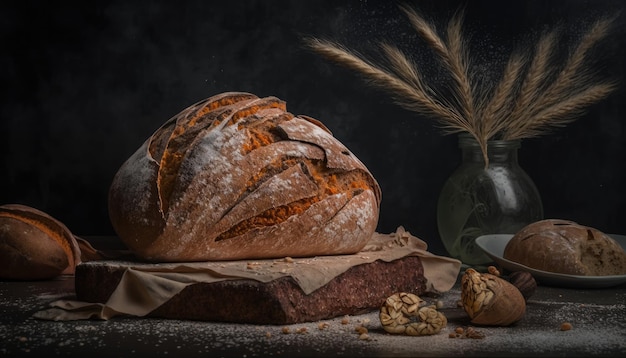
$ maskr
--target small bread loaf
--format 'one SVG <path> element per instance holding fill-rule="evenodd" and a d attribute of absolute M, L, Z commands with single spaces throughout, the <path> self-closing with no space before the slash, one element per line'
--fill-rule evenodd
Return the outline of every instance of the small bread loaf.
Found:
<path fill-rule="evenodd" d="M 622 275 L 626 273 L 626 252 L 614 239 L 594 228 L 581 225 L 571 221 L 554 219 L 547 219 L 530 224 L 518 232 L 506 245 L 503 256 L 504 258 L 538 270 L 565 274 L 589 276 Z"/>
<path fill-rule="evenodd" d="M 135 255 L 148 261 L 174 262 L 307 256 L 356 253 L 365 246 L 377 226 L 381 193 L 378 184 L 367 168 L 318 121 L 306 116 L 295 116 L 286 111 L 286 103 L 275 97 L 260 98 L 250 93 L 228 92 L 205 99 L 189 107 L 166 122 L 122 165 L 113 179 L 109 193 L 109 213 L 112 224 L 119 237 Z"/>
<path fill-rule="evenodd" d="M 73 235 L 66 226 L 54 218 L 43 212 L 34 208 L 18 204 L 8 204 L 0 206 L 0 278 L 18 280 L 37 280 L 53 278 L 61 274 L 74 274 L 75 267 L 81 260 L 81 254 L 79 246 Z"/>

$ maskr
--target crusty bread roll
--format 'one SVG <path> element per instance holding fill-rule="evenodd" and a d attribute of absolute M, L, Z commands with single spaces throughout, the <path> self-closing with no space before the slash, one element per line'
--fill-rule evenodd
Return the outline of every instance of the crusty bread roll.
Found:
<path fill-rule="evenodd" d="M 626 274 L 626 252 L 614 239 L 594 228 L 581 225 L 571 221 L 554 219 L 546 219 L 528 225 L 518 232 L 507 244 L 503 254 L 504 258 L 535 269 L 551 272 L 575 275 L 592 276 L 619 275 Z"/>
<path fill-rule="evenodd" d="M 81 262 L 81 252 L 78 244 L 73 235 L 66 226 L 46 213 L 31 207 L 19 204 L 0 205 L 0 278 L 18 280 L 36 280 L 53 278 L 61 274 L 74 274 L 75 266 Z"/>
<path fill-rule="evenodd" d="M 381 193 L 378 184 L 367 168 L 318 121 L 306 116 L 295 116 L 286 111 L 286 103 L 275 97 L 260 98 L 250 93 L 228 92 L 205 99 L 189 107 L 166 122 L 123 164 L 113 179 L 109 193 L 109 215 L 116 233 L 132 252 L 144 260 L 161 262 L 224 260 L 346 254 L 358 252 L 365 245 L 377 226 Z"/>

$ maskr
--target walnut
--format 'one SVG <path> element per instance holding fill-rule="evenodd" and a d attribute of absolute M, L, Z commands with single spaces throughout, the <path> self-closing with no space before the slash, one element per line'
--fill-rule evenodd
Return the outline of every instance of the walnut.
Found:
<path fill-rule="evenodd" d="M 461 280 L 462 290 L 461 294 L 464 309 L 474 324 L 500 326 L 508 326 L 518 321 L 524 316 L 526 308 L 525 299 L 519 290 L 511 283 L 497 276 L 487 273 L 480 273 L 472 268 L 468 268 L 463 275 Z"/>
<path fill-rule="evenodd" d="M 447 325 L 447 320 L 445 316 L 437 310 L 435 305 L 425 306 L 425 301 L 420 298 L 416 295 L 409 293 L 401 292 L 393 295 L 387 298 L 380 311 L 379 316 L 382 326 L 388 333 L 413 335 L 411 336 L 432 335 L 438 333 Z"/>

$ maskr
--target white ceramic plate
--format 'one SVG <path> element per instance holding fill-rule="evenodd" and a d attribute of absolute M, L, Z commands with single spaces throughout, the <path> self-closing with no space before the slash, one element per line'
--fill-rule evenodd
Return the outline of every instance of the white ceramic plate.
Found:
<path fill-rule="evenodd" d="M 511 271 L 529 271 L 539 283 L 543 285 L 577 288 L 600 288 L 616 286 L 621 284 L 626 283 L 626 275 L 594 276 L 586 276 L 572 275 L 550 272 L 534 269 L 507 259 L 503 258 L 504 249 L 513 235 L 509 234 L 495 234 L 491 235 L 484 235 L 477 238 L 476 243 L 496 264 L 505 269 Z M 620 235 L 608 234 L 614 239 L 626 250 L 626 236 Z"/>

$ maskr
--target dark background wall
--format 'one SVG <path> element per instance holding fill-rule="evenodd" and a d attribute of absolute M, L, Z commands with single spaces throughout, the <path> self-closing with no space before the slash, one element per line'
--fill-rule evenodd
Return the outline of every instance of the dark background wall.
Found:
<path fill-rule="evenodd" d="M 443 136 L 431 120 L 396 107 L 386 93 L 370 87 L 354 73 L 321 58 L 302 47 L 302 36 L 317 36 L 336 40 L 367 53 L 376 41 L 387 39 L 418 56 L 425 51 L 394 1 L 238 1 L 92 1 L 65 3 L 37 1 L 3 2 L 0 11 L 0 73 L 3 89 L 0 101 L 0 203 L 21 203 L 38 208 L 61 220 L 77 235 L 113 235 L 107 212 L 107 190 L 116 170 L 160 124 L 187 106 L 203 98 L 226 91 L 246 91 L 261 96 L 276 96 L 286 101 L 289 112 L 317 117 L 368 166 L 383 188 L 383 201 L 378 231 L 389 232 L 401 225 L 430 244 L 431 252 L 445 253 L 438 237 L 435 214 L 438 191 L 460 160 L 455 136 Z M 579 120 L 546 136 L 523 141 L 519 159 L 542 193 L 546 217 L 571 219 L 611 233 L 626 234 L 626 102 L 624 87 L 594 106 Z M 564 42 L 575 41 L 593 18 L 625 9 L 622 0 L 556 1 L 475 1 L 468 2 L 466 23 L 479 69 L 488 79 L 514 46 L 529 40 L 537 31 L 559 24 L 564 28 Z M 598 72 L 622 79 L 626 68 L 626 23 L 622 15 L 596 54 Z M 462 2 L 458 1 L 413 1 L 414 6 L 442 26 Z"/>

